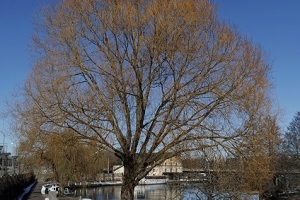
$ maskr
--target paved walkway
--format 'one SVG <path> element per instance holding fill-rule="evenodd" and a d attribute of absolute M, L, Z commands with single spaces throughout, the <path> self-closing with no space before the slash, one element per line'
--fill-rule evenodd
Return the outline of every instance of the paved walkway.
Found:
<path fill-rule="evenodd" d="M 40 183 L 38 182 L 31 191 L 30 196 L 29 194 L 28 200 L 46 200 L 48 197 L 48 200 L 72 200 L 77 199 L 79 198 L 75 198 L 60 196 L 62 197 L 56 197 L 56 193 L 50 191 L 49 194 L 43 194 L 42 195 L 41 190 L 43 183 Z"/>
<path fill-rule="evenodd" d="M 43 183 L 39 183 L 39 181 L 34 187 L 31 192 L 29 197 L 28 200 L 44 200 L 48 198 L 48 200 L 58 200 L 58 199 L 55 194 L 55 193 L 48 192 L 50 193 L 48 194 L 43 194 L 42 195 L 41 190 Z"/>

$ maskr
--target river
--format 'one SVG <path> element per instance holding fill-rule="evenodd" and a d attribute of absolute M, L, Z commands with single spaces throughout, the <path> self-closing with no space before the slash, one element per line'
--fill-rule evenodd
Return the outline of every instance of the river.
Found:
<path fill-rule="evenodd" d="M 188 186 L 179 186 L 163 184 L 161 185 L 138 185 L 135 189 L 135 200 L 204 200 L 208 199 L 200 189 L 193 189 Z M 73 197 L 77 197 L 88 198 L 95 200 L 120 200 L 121 186 L 107 186 L 103 187 L 99 187 L 84 189 L 76 189 Z M 240 197 L 243 200 L 259 200 L 258 195 L 251 195 L 241 194 Z M 217 196 L 216 199 L 230 200 L 232 198 L 228 198 Z"/>

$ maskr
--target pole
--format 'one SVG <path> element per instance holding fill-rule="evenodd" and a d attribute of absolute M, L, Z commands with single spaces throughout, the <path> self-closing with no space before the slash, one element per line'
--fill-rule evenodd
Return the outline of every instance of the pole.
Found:
<path fill-rule="evenodd" d="M 15 168 L 16 166 L 16 162 L 17 156 L 15 155 L 16 156 L 12 156 L 12 162 L 13 174 L 16 174 Z"/>
<path fill-rule="evenodd" d="M 109 155 L 107 158 L 108 163 L 106 164 L 108 164 L 107 169 L 107 180 L 111 179 L 110 178 L 109 169 Z"/>
<path fill-rule="evenodd" d="M 4 156 L 5 152 L 5 133 L 2 131 L 1 130 L 0 132 L 2 132 L 3 136 L 3 145 L 2 156 L 1 154 L 2 158 L 2 177 L 4 175 L 6 170 L 5 161 L 4 159 L 6 159 L 5 154 Z"/>
<path fill-rule="evenodd" d="M 4 175 L 5 171 L 5 157 L 4 153 L 1 154 L 2 162 L 1 168 L 2 170 L 2 177 Z"/>
<path fill-rule="evenodd" d="M 2 131 L 0 131 L 3 135 L 3 149 L 4 147 L 3 152 L 5 152 L 5 147 L 4 149 L 5 141 L 5 133 Z"/>
<path fill-rule="evenodd" d="M 0 157 L 2 161 L 1 168 L 1 175 L 3 175 L 2 170 L 3 172 L 3 155 L 2 157 L 3 153 L 2 155 L 2 149 L 5 147 L 0 145 Z"/>
<path fill-rule="evenodd" d="M 14 145 L 13 149 L 14 147 L 13 151 L 16 153 L 13 155 L 18 156 L 17 145 L 17 143 L 13 143 L 12 141 L 11 145 Z"/>
<path fill-rule="evenodd" d="M 109 155 L 108 157 L 108 168 L 107 166 L 108 175 L 109 177 Z"/>

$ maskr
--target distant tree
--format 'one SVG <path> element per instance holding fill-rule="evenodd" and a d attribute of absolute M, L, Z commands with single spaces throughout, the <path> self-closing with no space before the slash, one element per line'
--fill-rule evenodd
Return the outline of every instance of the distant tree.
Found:
<path fill-rule="evenodd" d="M 16 104 L 15 120 L 20 132 L 29 132 L 34 124 L 41 138 L 54 133 L 60 134 L 70 129 L 85 141 L 91 141 L 101 149 L 105 149 L 113 153 L 122 160 L 125 169 L 121 196 L 123 200 L 133 199 L 134 188 L 149 171 L 166 159 L 185 152 L 214 148 L 224 152 L 229 152 L 248 135 L 247 131 L 239 131 L 246 122 L 261 123 L 260 119 L 253 117 L 261 107 L 269 103 L 269 76 L 270 69 L 260 48 L 241 36 L 233 29 L 218 20 L 215 13 L 215 7 L 207 0 L 122 0 L 118 1 L 96 0 L 83 1 L 79 0 L 64 0 L 58 5 L 45 8 L 36 23 L 36 33 L 34 37 L 35 65 L 24 87 L 24 100 Z"/>
<path fill-rule="evenodd" d="M 107 166 L 105 161 L 109 155 L 108 153 L 90 144 L 88 145 L 77 137 L 71 130 L 60 134 L 46 134 L 49 135 L 40 137 L 42 133 L 34 133 L 35 137 L 23 134 L 20 140 L 20 144 L 19 151 L 23 153 L 20 155 L 21 163 L 26 165 L 26 169 L 34 169 L 39 172 L 41 166 L 54 170 L 52 176 L 45 177 L 58 181 L 63 185 L 69 181 L 80 181 L 90 179 L 94 180 L 99 179 L 99 176 Z"/>
<path fill-rule="evenodd" d="M 300 112 L 297 112 L 292 121 L 287 128 L 287 130 L 284 135 L 283 139 L 284 145 L 284 149 L 285 153 L 286 153 L 293 156 L 300 157 Z"/>
<path fill-rule="evenodd" d="M 279 127 L 277 124 L 277 116 L 264 116 L 268 109 L 263 108 L 259 111 L 261 114 L 260 123 L 248 124 L 247 122 L 243 131 L 245 131 L 244 136 L 241 142 L 232 144 L 237 146 L 231 149 L 235 152 L 225 152 L 222 150 L 212 148 L 204 150 L 197 155 L 195 153 L 193 158 L 188 158 L 184 163 L 184 168 L 191 170 L 193 169 L 202 170 L 207 174 L 204 178 L 202 174 L 199 174 L 199 179 L 205 178 L 205 182 L 198 184 L 191 185 L 198 189 L 195 191 L 202 191 L 201 196 L 205 195 L 207 199 L 228 198 L 239 199 L 242 191 L 248 192 L 257 191 L 262 198 L 266 193 L 266 191 L 272 191 L 271 185 L 275 172 L 276 161 L 277 155 L 276 148 L 279 142 Z"/>
<path fill-rule="evenodd" d="M 280 162 L 281 166 L 281 170 L 293 170 L 297 169 L 298 171 L 300 164 L 300 112 L 297 112 L 294 117 L 292 121 L 287 128 L 287 131 L 283 134 L 282 141 L 280 148 L 282 155 L 281 153 L 281 158 Z"/>
<path fill-rule="evenodd" d="M 250 130 L 250 134 L 244 140 L 239 147 L 237 153 L 238 158 L 239 156 L 239 161 L 241 176 L 241 188 L 245 191 L 259 191 L 260 195 L 263 195 L 265 191 L 269 190 L 270 184 L 272 180 L 275 173 L 276 157 L 276 147 L 279 142 L 279 128 L 276 117 L 265 116 L 261 120 L 260 124 L 251 125 Z"/>

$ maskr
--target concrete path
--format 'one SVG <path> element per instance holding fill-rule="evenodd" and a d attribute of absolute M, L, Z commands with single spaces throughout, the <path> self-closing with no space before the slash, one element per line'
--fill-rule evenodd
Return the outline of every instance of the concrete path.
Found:
<path fill-rule="evenodd" d="M 31 191 L 32 191 L 29 196 L 28 200 L 77 200 L 81 198 L 77 198 L 69 197 L 62 196 L 56 197 L 56 192 L 52 191 L 49 192 L 49 194 L 43 194 L 42 195 L 41 190 L 43 183 L 40 183 L 38 182 Z"/>
<path fill-rule="evenodd" d="M 41 190 L 43 183 L 39 183 L 39 181 L 34 187 L 32 190 L 32 191 L 29 196 L 28 200 L 47 200 L 45 199 L 50 200 L 58 200 L 58 198 L 56 196 L 56 192 L 49 192 L 49 194 L 43 194 L 42 195 Z"/>

